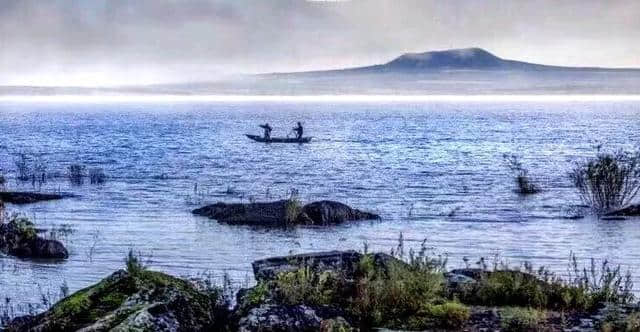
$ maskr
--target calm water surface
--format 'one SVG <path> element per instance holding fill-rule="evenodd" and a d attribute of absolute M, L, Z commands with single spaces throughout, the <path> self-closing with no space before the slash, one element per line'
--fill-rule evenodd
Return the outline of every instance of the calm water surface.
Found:
<path fill-rule="evenodd" d="M 387 104 L 269 103 L 86 104 L 0 103 L 0 166 L 9 177 L 15 177 L 14 155 L 20 151 L 40 156 L 50 173 L 63 174 L 71 162 L 104 169 L 110 180 L 104 186 L 70 186 L 64 178 L 53 179 L 43 186 L 42 191 L 60 190 L 76 193 L 79 197 L 9 209 L 30 215 L 41 228 L 69 226 L 74 232 L 62 238 L 70 250 L 70 259 L 61 263 L 29 261 L 0 255 L 0 298 L 10 297 L 16 304 L 39 303 L 44 292 L 56 298 L 63 282 L 73 291 L 92 284 L 124 265 L 122 260 L 131 247 L 147 256 L 151 267 L 177 275 L 192 276 L 211 271 L 217 275 L 227 272 L 238 282 L 251 278 L 250 263 L 257 258 L 312 251 L 353 248 L 361 249 L 365 241 L 373 250 L 390 250 L 402 232 L 406 246 L 417 246 L 424 238 L 437 254 L 448 254 L 450 266 L 462 266 L 464 256 L 473 264 L 478 258 L 497 255 L 515 265 L 527 260 L 564 273 L 571 251 L 586 263 L 588 258 L 608 259 L 631 268 L 640 276 L 640 220 L 600 221 L 592 217 L 576 220 L 564 218 L 579 213 L 579 200 L 567 176 L 573 162 L 594 154 L 594 145 L 601 143 L 609 149 L 632 148 L 640 143 L 640 102 L 548 103 L 449 103 Z M 208 202 L 282 198 L 295 187 L 303 200 L 333 199 L 382 214 L 382 221 L 353 223 L 325 229 L 309 227 L 280 230 L 225 225 L 189 214 L 191 209 Z M 283 136 L 300 120 L 314 140 L 308 145 L 267 145 L 249 141 L 243 133 L 261 133 L 257 125 L 268 121 L 275 129 L 272 136 Z M 521 197 L 514 193 L 513 177 L 502 158 L 504 153 L 517 153 L 544 191 L 536 196 Z M 19 184 L 11 178 L 9 188 L 31 190 L 31 183 Z"/>

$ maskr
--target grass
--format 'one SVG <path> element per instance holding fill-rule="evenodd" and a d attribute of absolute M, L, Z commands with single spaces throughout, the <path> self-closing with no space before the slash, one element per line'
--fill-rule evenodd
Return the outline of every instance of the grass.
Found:
<path fill-rule="evenodd" d="M 598 150 L 596 157 L 581 162 L 577 162 L 574 168 L 570 173 L 570 177 L 582 201 L 593 209 L 597 214 L 603 214 L 630 205 L 640 191 L 640 152 L 631 153 L 620 150 L 614 153 L 603 153 Z"/>
<path fill-rule="evenodd" d="M 517 192 L 522 195 L 527 195 L 534 194 L 540 192 L 540 188 L 535 184 L 531 180 L 527 169 L 523 165 L 518 156 L 514 154 L 504 154 L 503 157 L 509 168 L 514 174 L 515 178 L 514 177 L 517 188 Z"/>
<path fill-rule="evenodd" d="M 299 198 L 299 193 L 297 189 L 291 189 L 289 197 L 286 201 L 285 204 L 284 218 L 286 225 L 290 225 L 295 223 L 302 210 L 302 203 Z"/>
<path fill-rule="evenodd" d="M 500 314 L 501 318 L 501 326 L 505 332 L 541 331 L 546 330 L 542 327 L 546 321 L 547 314 L 543 311 L 531 308 L 508 307 L 501 310 Z"/>
<path fill-rule="evenodd" d="M 559 277 L 542 267 L 535 272 L 530 264 L 525 264 L 524 271 L 505 268 L 497 270 L 482 272 L 480 280 L 475 284 L 466 288 L 457 295 L 463 303 L 483 305 L 530 307 L 540 309 L 585 311 L 589 312 L 594 310 L 601 304 L 605 302 L 620 304 L 627 304 L 632 302 L 634 298 L 632 291 L 633 284 L 629 273 L 622 273 L 620 266 L 611 267 L 607 261 L 603 261 L 599 267 L 593 259 L 589 267 L 579 267 L 575 256 L 571 254 L 570 275 L 565 279 Z"/>

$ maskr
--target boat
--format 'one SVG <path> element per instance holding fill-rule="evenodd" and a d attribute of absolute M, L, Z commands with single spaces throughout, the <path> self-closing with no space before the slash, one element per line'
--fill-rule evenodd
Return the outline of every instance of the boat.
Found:
<path fill-rule="evenodd" d="M 285 137 L 287 138 L 279 137 L 273 137 L 269 139 L 265 139 L 263 136 L 246 134 L 246 136 L 250 139 L 258 142 L 271 143 L 297 143 L 301 144 L 304 143 L 308 143 L 311 141 L 312 137 L 303 137 L 299 139 L 297 138 L 291 138 Z"/>

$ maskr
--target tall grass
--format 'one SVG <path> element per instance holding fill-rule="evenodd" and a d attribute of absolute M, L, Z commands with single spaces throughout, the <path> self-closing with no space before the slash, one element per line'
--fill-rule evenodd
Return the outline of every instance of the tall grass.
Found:
<path fill-rule="evenodd" d="M 574 168 L 570 173 L 570 177 L 578 191 L 580 197 L 584 203 L 588 205 L 598 214 L 603 214 L 630 205 L 640 191 L 640 152 L 631 153 L 620 150 L 614 153 L 603 153 L 599 151 L 595 157 L 581 162 L 577 162 Z"/>

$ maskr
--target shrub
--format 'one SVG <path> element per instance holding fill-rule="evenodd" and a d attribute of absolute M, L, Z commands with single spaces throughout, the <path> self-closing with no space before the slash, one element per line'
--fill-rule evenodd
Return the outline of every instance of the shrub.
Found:
<path fill-rule="evenodd" d="M 500 315 L 501 317 L 501 325 L 504 331 L 522 332 L 525 331 L 543 331 L 543 324 L 546 320 L 546 313 L 535 309 L 529 308 L 508 307 L 502 310 Z"/>
<path fill-rule="evenodd" d="M 101 168 L 91 168 L 89 171 L 89 175 L 90 183 L 93 184 L 104 184 L 106 181 L 106 176 L 103 169 Z"/>
<path fill-rule="evenodd" d="M 407 319 L 419 317 L 421 312 L 426 305 L 442 299 L 444 294 L 444 278 L 442 274 L 422 267 L 394 262 L 389 263 L 386 269 L 377 269 L 371 255 L 365 255 L 360 263 L 354 296 L 350 304 L 352 313 L 359 318 L 361 325 L 366 327 L 379 326 L 394 328 L 400 328 L 407 327 Z M 420 324 L 428 324 L 427 320 L 413 319 L 411 323 L 412 328 L 421 328 Z"/>
<path fill-rule="evenodd" d="M 433 325 L 450 329 L 459 329 L 470 319 L 470 309 L 465 305 L 455 302 L 446 302 L 442 304 L 428 304 L 423 310 L 424 315 L 432 319 Z"/>
<path fill-rule="evenodd" d="M 68 177 L 71 183 L 76 185 L 80 185 L 83 184 L 85 175 L 85 166 L 77 164 L 73 164 L 68 166 Z"/>
<path fill-rule="evenodd" d="M 139 275 L 140 273 L 146 269 L 141 260 L 141 256 L 140 253 L 136 253 L 131 249 L 130 249 L 125 259 L 125 263 L 127 272 L 132 275 Z"/>
<path fill-rule="evenodd" d="M 540 309 L 591 311 L 604 302 L 623 304 L 631 303 L 634 297 L 632 292 L 633 284 L 629 273 L 623 274 L 619 266 L 611 268 L 605 260 L 598 269 L 593 259 L 589 268 L 579 268 L 575 256 L 571 255 L 572 260 L 569 277 L 565 279 L 560 278 L 543 268 L 533 271 L 532 266 L 527 264 L 525 272 L 507 269 L 482 272 L 479 282 L 460 291 L 457 295 L 463 303 L 486 305 L 532 307 Z"/>
<path fill-rule="evenodd" d="M 529 176 L 528 171 L 522 164 L 519 157 L 513 154 L 504 154 L 503 157 L 507 163 L 508 166 L 515 176 L 515 182 L 517 186 L 517 192 L 523 195 L 534 194 L 540 192 L 540 188 L 532 182 Z"/>
<path fill-rule="evenodd" d="M 283 302 L 289 304 L 326 305 L 335 302 L 339 286 L 339 279 L 334 273 L 327 271 L 320 273 L 315 273 L 307 266 L 296 271 L 280 273 L 277 277 L 274 284 L 276 296 Z"/>
<path fill-rule="evenodd" d="M 583 162 L 578 162 L 574 168 L 569 174 L 583 202 L 588 205 L 598 214 L 602 214 L 629 205 L 637 195 L 640 190 L 640 152 L 630 153 L 622 151 L 614 153 L 597 153 L 596 157 Z"/>

